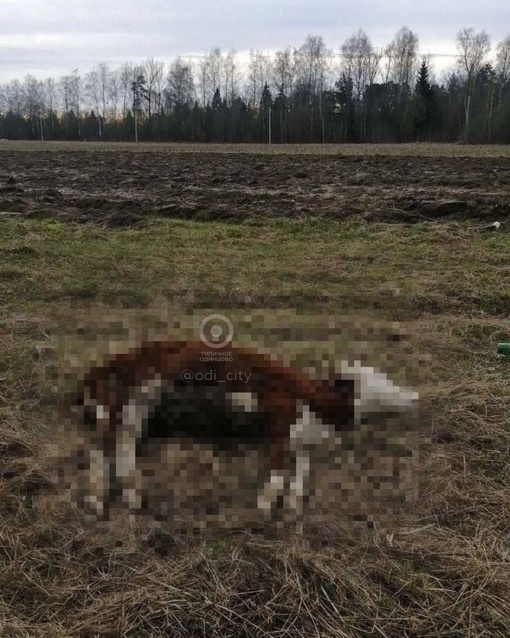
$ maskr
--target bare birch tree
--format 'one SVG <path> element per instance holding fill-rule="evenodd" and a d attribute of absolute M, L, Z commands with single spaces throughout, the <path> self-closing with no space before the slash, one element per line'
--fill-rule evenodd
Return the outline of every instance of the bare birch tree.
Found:
<path fill-rule="evenodd" d="M 85 79 L 85 90 L 94 105 L 98 121 L 98 134 L 101 139 L 103 136 L 107 113 L 112 104 L 113 96 L 113 82 L 114 74 L 106 63 L 101 63 L 88 73 Z"/>
<path fill-rule="evenodd" d="M 221 90 L 223 82 L 223 59 L 221 51 L 219 48 L 213 48 L 208 55 L 208 90 L 211 100 L 217 90 Z"/>
<path fill-rule="evenodd" d="M 223 76 L 224 84 L 224 88 L 223 92 L 224 98 L 228 106 L 232 105 L 239 92 L 239 73 L 237 61 L 237 51 L 231 49 L 224 58 L 223 68 L 224 70 Z"/>
<path fill-rule="evenodd" d="M 23 86 L 23 93 L 25 105 L 25 111 L 29 118 L 33 137 L 37 136 L 44 140 L 43 125 L 43 117 L 45 114 L 45 95 L 43 83 L 31 75 L 26 75 Z"/>
<path fill-rule="evenodd" d="M 199 60 L 198 67 L 198 87 L 201 100 L 201 104 L 204 109 L 207 105 L 208 97 L 208 57 L 204 56 Z"/>
<path fill-rule="evenodd" d="M 387 60 L 386 82 L 391 81 L 398 85 L 399 89 L 399 101 L 402 97 L 403 93 L 411 87 L 414 81 L 418 67 L 418 52 L 419 40 L 417 35 L 407 27 L 403 26 L 397 33 L 394 39 L 387 48 L 385 52 Z"/>
<path fill-rule="evenodd" d="M 365 97 L 367 89 L 372 86 L 379 71 L 380 63 L 382 56 L 382 52 L 377 51 L 373 46 L 367 34 L 363 29 L 359 29 L 342 44 L 341 48 L 342 64 L 344 77 L 352 84 L 353 96 L 358 105 L 361 115 L 359 122 L 360 139 L 366 139 L 367 129 L 367 106 Z"/>
<path fill-rule="evenodd" d="M 496 50 L 496 71 L 501 91 L 510 81 L 510 34 L 504 40 L 498 43 Z"/>
<path fill-rule="evenodd" d="M 54 79 L 50 77 L 45 79 L 43 84 L 48 113 L 53 114 L 57 112 L 59 107 L 59 88 L 57 84 Z"/>
<path fill-rule="evenodd" d="M 458 61 L 459 66 L 464 78 L 464 102 L 465 124 L 464 134 L 466 142 L 469 135 L 469 124 L 471 115 L 472 99 L 474 93 L 476 78 L 485 63 L 486 57 L 490 51 L 491 43 L 489 35 L 483 30 L 479 33 L 475 33 L 473 28 L 465 28 L 458 32 L 456 40 L 458 52 L 459 52 Z"/>
<path fill-rule="evenodd" d="M 50 118 L 50 132 L 53 136 L 55 133 L 55 125 L 56 115 L 59 109 L 60 93 L 58 85 L 53 78 L 46 78 L 43 83 L 43 87 L 47 111 Z"/>
<path fill-rule="evenodd" d="M 226 63 L 219 48 L 214 48 L 206 55 L 200 59 L 198 66 L 198 84 L 201 101 L 204 107 L 208 104 L 211 104 L 216 91 L 225 89 L 226 81 Z M 232 71 L 232 61 L 230 70 Z"/>
<path fill-rule="evenodd" d="M 122 105 L 122 117 L 125 118 L 131 104 L 132 99 L 131 94 L 131 86 L 137 74 L 133 64 L 126 62 L 119 68 L 117 72 L 119 92 L 120 101 Z"/>
<path fill-rule="evenodd" d="M 23 114 L 24 102 L 23 90 L 20 82 L 16 79 L 8 83 L 5 88 L 6 109 L 16 116 L 18 123 L 16 134 L 21 136 L 21 119 Z"/>
<path fill-rule="evenodd" d="M 5 116 L 8 111 L 7 92 L 7 88 L 5 84 L 1 85 L 0 86 L 0 117 L 5 117 Z"/>
<path fill-rule="evenodd" d="M 69 105 L 76 117 L 77 125 L 78 137 L 81 137 L 81 126 L 80 122 L 82 101 L 83 97 L 83 81 L 79 74 L 78 69 L 74 69 L 68 78 L 69 94 Z"/>
<path fill-rule="evenodd" d="M 195 89 L 192 68 L 190 64 L 179 57 L 177 57 L 169 66 L 166 82 L 166 87 L 164 91 L 166 108 L 174 110 L 185 105 L 191 106 L 195 97 Z"/>
<path fill-rule="evenodd" d="M 70 84 L 71 84 L 69 74 L 61 77 L 59 81 L 59 85 L 62 102 L 62 107 L 66 116 L 69 111 L 70 95 L 71 91 Z"/>
<path fill-rule="evenodd" d="M 269 84 L 270 78 L 270 61 L 267 55 L 260 51 L 250 50 L 250 58 L 248 68 L 248 100 L 252 108 L 258 108 L 260 104 L 265 84 Z"/>
<path fill-rule="evenodd" d="M 318 100 L 319 106 L 319 115 L 321 120 L 322 136 L 323 143 L 325 140 L 325 130 L 322 106 L 322 96 L 324 91 L 328 69 L 328 61 L 331 56 L 331 52 L 326 46 L 322 36 L 318 36 L 308 35 L 304 43 L 298 50 L 297 54 L 299 74 L 299 82 L 305 89 L 309 99 L 310 119 L 310 137 L 312 140 L 313 134 L 315 104 Z"/>
<path fill-rule="evenodd" d="M 361 101 L 364 93 L 365 89 L 373 84 L 377 75 L 382 54 L 375 50 L 367 34 L 363 29 L 359 29 L 356 33 L 349 37 L 341 46 L 342 65 L 345 73 L 353 82 L 354 96 L 357 101 Z"/>
<path fill-rule="evenodd" d="M 277 51 L 275 55 L 272 67 L 272 83 L 276 90 L 277 94 L 283 95 L 288 98 L 293 91 L 295 70 L 294 60 L 291 48 L 287 47 L 286 49 Z"/>
<path fill-rule="evenodd" d="M 147 106 L 147 115 L 150 118 L 155 108 L 157 113 L 161 105 L 161 100 L 164 83 L 164 63 L 150 58 L 152 59 L 147 59 L 143 65 L 143 74 L 146 81 L 146 85 L 148 93 Z"/>

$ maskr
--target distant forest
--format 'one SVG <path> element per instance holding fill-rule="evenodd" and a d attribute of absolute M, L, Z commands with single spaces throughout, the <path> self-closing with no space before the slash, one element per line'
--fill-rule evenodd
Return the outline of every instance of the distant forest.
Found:
<path fill-rule="evenodd" d="M 195 62 L 178 57 L 169 65 L 150 58 L 140 65 L 126 63 L 116 70 L 101 62 L 82 78 L 77 69 L 58 79 L 51 78 L 41 81 L 30 75 L 0 85 L 0 137 L 10 139 L 151 141 L 272 143 L 453 142 L 486 143 L 510 143 L 510 35 L 492 49 L 490 36 L 484 31 L 477 32 L 472 28 L 460 30 L 456 37 L 458 57 L 440 81 L 434 79 L 431 58 L 420 56 L 418 35 L 403 26 L 385 48 L 376 50 L 365 31 L 360 29 L 345 41 L 336 52 L 328 48 L 321 36 L 309 35 L 299 48 L 285 48 L 270 56 L 258 51 L 250 51 L 249 62 L 242 66 L 237 52 L 215 49 Z"/>

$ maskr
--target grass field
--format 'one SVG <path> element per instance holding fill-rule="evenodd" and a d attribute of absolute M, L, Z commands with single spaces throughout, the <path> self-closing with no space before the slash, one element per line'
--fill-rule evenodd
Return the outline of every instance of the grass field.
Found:
<path fill-rule="evenodd" d="M 345 155 L 349 156 L 372 155 L 470 157 L 510 157 L 510 148 L 506 145 L 479 145 L 419 143 L 397 144 L 273 144 L 269 146 L 264 144 L 171 143 L 141 142 L 137 144 L 130 142 L 74 142 L 36 141 L 17 141 L 2 139 L 0 143 L 0 150 L 37 151 L 95 151 L 116 152 L 128 150 L 133 152 L 184 153 L 254 154 L 299 155 Z"/>
<path fill-rule="evenodd" d="M 509 235 L 504 223 L 499 233 L 480 229 L 485 223 L 509 219 L 510 164 L 508 147 L 410 146 L 389 147 L 327 147 L 342 158 L 313 155 L 314 147 L 299 147 L 310 156 L 295 158 L 293 149 L 273 147 L 277 157 L 265 156 L 263 147 L 192 152 L 179 146 L 121 146 L 37 144 L 0 142 L 0 637 L 287 636 L 480 637 L 507 636 L 510 622 L 509 361 L 496 356 L 496 342 L 510 340 Z M 109 524 L 97 525 L 86 519 L 70 500 L 69 432 L 58 402 L 59 393 L 98 352 L 142 338 L 191 331 L 212 310 L 232 319 L 238 343 L 250 338 L 308 367 L 334 350 L 365 355 L 423 394 L 420 423 L 408 423 L 407 448 L 417 451 L 405 502 L 384 515 L 373 491 L 358 484 L 344 501 L 324 491 L 322 499 L 332 505 L 324 514 L 311 512 L 302 537 L 271 527 L 203 526 L 203 513 L 183 524 L 128 523 L 122 514 Z M 381 466 L 358 465 L 358 481 Z"/>

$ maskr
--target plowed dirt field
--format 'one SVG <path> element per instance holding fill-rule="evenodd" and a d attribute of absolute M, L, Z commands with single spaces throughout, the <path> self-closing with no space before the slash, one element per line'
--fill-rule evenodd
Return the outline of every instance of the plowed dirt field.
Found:
<path fill-rule="evenodd" d="M 0 157 L 0 212 L 27 215 L 32 217 L 55 216 L 62 220 L 90 221 L 113 227 L 134 226 L 141 224 L 151 215 L 194 220 L 262 221 L 271 218 L 293 218 L 320 217 L 339 220 L 354 217 L 389 222 L 411 222 L 443 218 L 484 220 L 503 219 L 510 214 L 510 159 L 493 157 L 410 157 L 378 155 L 355 156 L 333 155 L 284 155 L 192 153 L 65 151 L 19 152 L 3 151 Z"/>

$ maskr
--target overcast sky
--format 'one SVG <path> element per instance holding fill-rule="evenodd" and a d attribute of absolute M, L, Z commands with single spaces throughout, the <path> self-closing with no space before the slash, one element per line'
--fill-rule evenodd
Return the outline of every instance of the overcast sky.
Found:
<path fill-rule="evenodd" d="M 387 44 L 401 26 L 407 26 L 419 35 L 421 53 L 455 55 L 455 35 L 461 28 L 473 26 L 477 30 L 485 29 L 491 36 L 494 45 L 510 33 L 510 4 L 508 0 L 496 0 L 489 6 L 479 0 L 427 0 L 423 3 L 405 0 L 241 0 L 0 0 L 0 81 L 23 77 L 29 73 L 41 79 L 51 76 L 57 78 L 77 67 L 82 75 L 99 62 L 108 62 L 114 67 L 127 60 L 135 62 L 150 57 L 169 62 L 176 55 L 188 56 L 199 55 L 217 46 L 226 51 L 233 48 L 241 52 L 253 49 L 272 51 L 288 46 L 299 46 L 308 34 L 322 35 L 328 46 L 338 49 L 342 42 L 358 28 L 363 26 L 377 48 Z M 453 57 L 434 58 L 437 72 L 454 61 Z"/>

